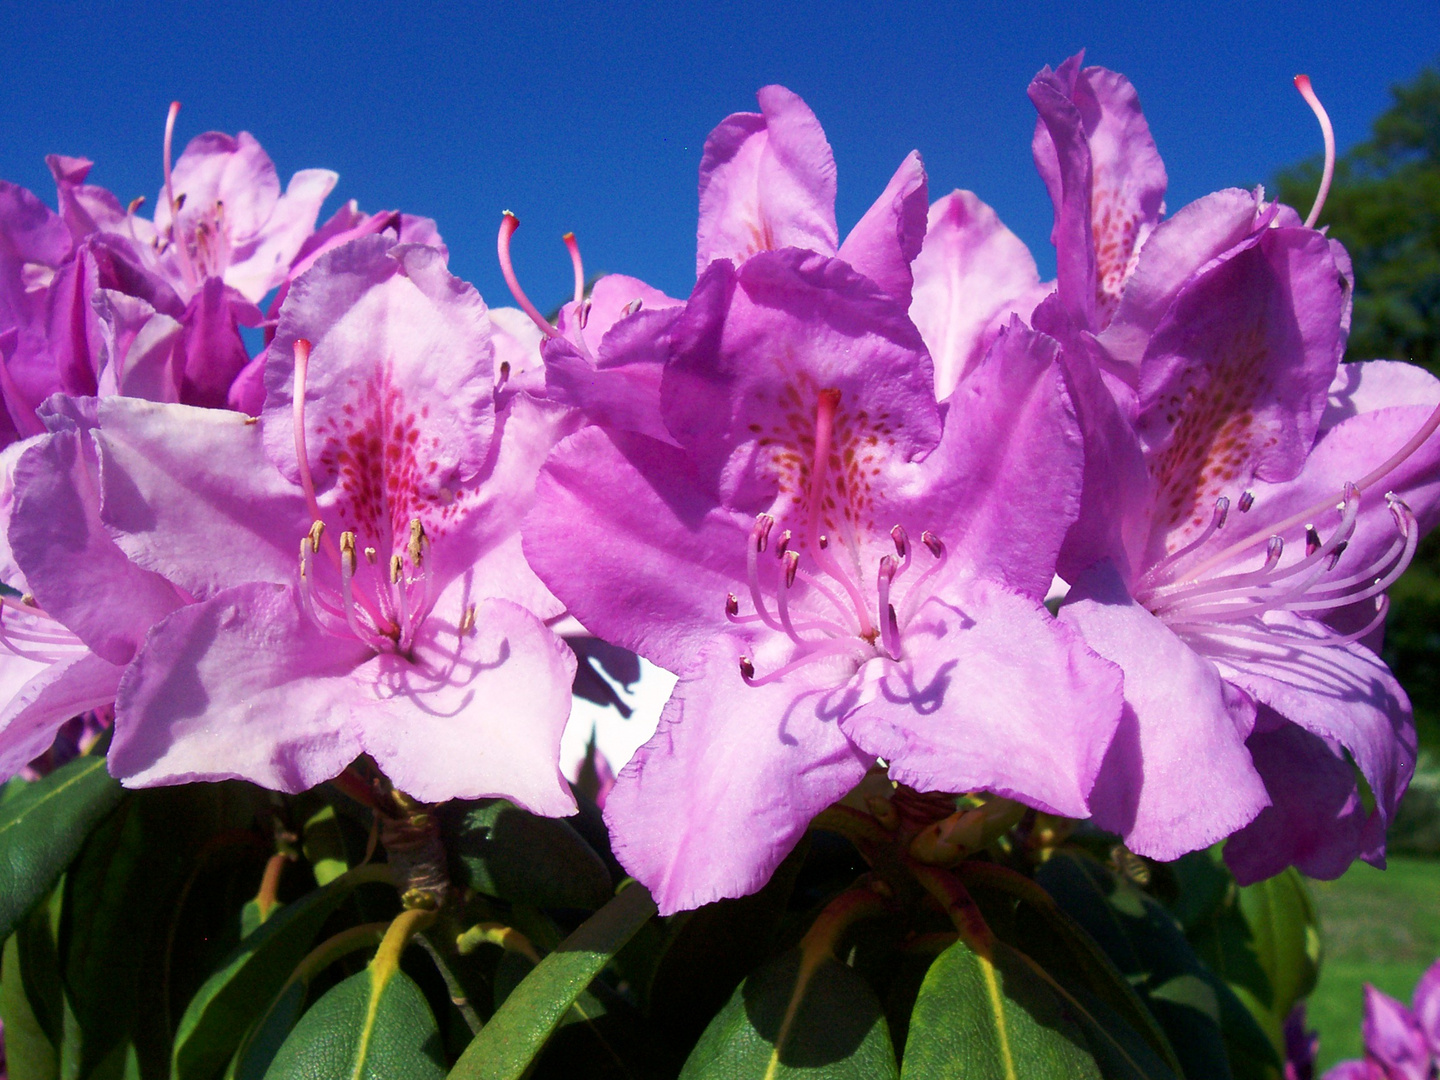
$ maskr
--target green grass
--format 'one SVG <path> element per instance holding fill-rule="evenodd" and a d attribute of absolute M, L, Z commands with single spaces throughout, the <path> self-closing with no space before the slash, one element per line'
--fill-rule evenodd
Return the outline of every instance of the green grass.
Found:
<path fill-rule="evenodd" d="M 1320 981 L 1307 1006 L 1309 1024 L 1320 1033 L 1319 1067 L 1321 1072 L 1338 1061 L 1361 1056 L 1362 985 L 1367 982 L 1407 1003 L 1420 974 L 1440 955 L 1440 860 L 1393 855 L 1385 872 L 1359 862 L 1337 881 L 1309 883 L 1320 919 L 1324 954 Z"/>

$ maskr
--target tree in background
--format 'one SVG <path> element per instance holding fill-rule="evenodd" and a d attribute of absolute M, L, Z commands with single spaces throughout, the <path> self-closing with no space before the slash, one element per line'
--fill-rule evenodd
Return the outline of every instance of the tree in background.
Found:
<path fill-rule="evenodd" d="M 1321 220 L 1352 255 L 1356 282 L 1353 324 L 1348 347 L 1349 359 L 1387 358 L 1417 362 L 1440 376 L 1440 68 L 1425 67 L 1413 81 L 1392 87 L 1394 104 L 1376 120 L 1371 138 L 1340 157 Z M 1432 768 L 1440 749 L 1440 542 L 1433 536 L 1423 543 L 1407 574 L 1392 589 L 1384 656 L 1413 699 L 1422 748 L 1428 750 Z M 1275 184 L 1282 202 L 1308 207 L 1318 184 L 1322 164 L 1317 157 L 1280 172 Z M 1440 828 L 1411 821 L 1419 847 L 1440 847 Z M 1440 802 L 1423 765 L 1412 802 Z"/>

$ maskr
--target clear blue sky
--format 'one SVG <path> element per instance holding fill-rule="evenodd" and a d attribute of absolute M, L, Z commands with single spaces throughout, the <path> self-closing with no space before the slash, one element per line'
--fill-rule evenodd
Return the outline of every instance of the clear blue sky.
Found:
<path fill-rule="evenodd" d="M 856 220 L 909 149 L 920 148 L 930 173 L 932 197 L 958 186 L 978 191 L 1049 266 L 1049 207 L 1028 154 L 1034 115 L 1024 91 L 1033 72 L 1086 46 L 1088 61 L 1119 69 L 1136 82 L 1170 174 L 1170 209 L 1218 187 L 1265 180 L 1279 167 L 1319 150 L 1319 133 L 1289 78 L 1306 70 L 1333 114 L 1342 148 L 1364 138 L 1394 84 L 1440 54 L 1440 7 L 1433 0 L 1339 3 L 888 3 L 386 5 L 362 1 L 334 5 L 13 3 L 0 10 L 5 69 L 0 81 L 0 175 L 54 200 L 42 155 L 55 151 L 96 159 L 94 178 L 126 200 L 142 193 L 153 201 L 161 180 L 160 142 L 167 103 L 182 99 L 177 145 L 203 130 L 251 130 L 274 157 L 284 179 L 301 166 L 325 166 L 342 175 L 331 205 L 354 196 L 366 210 L 395 207 L 436 217 L 452 251 L 452 267 L 495 303 L 509 303 L 494 258 L 494 234 L 503 208 L 522 216 L 516 260 L 527 288 L 543 308 L 567 294 L 570 272 L 558 235 L 576 230 L 590 268 L 626 271 L 680 296 L 692 285 L 696 169 L 706 132 L 728 112 L 753 109 L 755 88 L 780 81 L 805 97 L 824 123 L 839 162 L 841 231 Z"/>

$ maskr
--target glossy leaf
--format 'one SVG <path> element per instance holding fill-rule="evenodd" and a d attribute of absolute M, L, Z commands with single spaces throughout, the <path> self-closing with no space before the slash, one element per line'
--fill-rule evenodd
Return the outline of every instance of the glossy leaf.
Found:
<path fill-rule="evenodd" d="M 1303 880 L 1293 867 L 1283 873 L 1239 890 L 1239 904 L 1251 931 L 1258 961 L 1268 978 L 1272 993 L 1270 1010 L 1282 1023 L 1295 1004 L 1313 990 L 1318 979 L 1321 956 L 1318 922 Z"/>
<path fill-rule="evenodd" d="M 952 945 L 934 961 L 923 983 L 913 1011 L 901 1074 L 905 1080 L 936 1080 L 962 1077 L 971 1080 L 1101 1080 L 1101 1072 L 1072 1013 L 1014 949 L 997 940 L 988 958 L 961 941 Z"/>
<path fill-rule="evenodd" d="M 397 966 L 373 965 L 328 990 L 302 1017 L 279 1050 L 265 1075 L 266 1080 L 313 1080 L 334 1077 L 350 1080 L 436 1080 L 445 1076 L 439 1029 L 423 993 Z"/>
<path fill-rule="evenodd" d="M 656 907 L 647 890 L 632 882 L 550 953 L 509 996 L 467 1048 L 450 1075 L 452 1080 L 518 1080 L 525 1072 L 581 993 L 646 921 L 655 914 Z"/>
<path fill-rule="evenodd" d="M 493 897 L 542 908 L 576 908 L 594 910 L 606 903 L 612 893 L 612 881 L 603 861 L 566 821 L 532 815 L 501 798 L 450 803 L 441 809 L 441 822 L 451 859 L 452 876 L 456 883 Z"/>
<path fill-rule="evenodd" d="M 361 883 L 390 880 L 390 871 L 385 865 L 372 865 L 344 874 L 329 885 L 279 909 L 243 941 L 192 998 L 176 1029 L 171 1074 L 178 1080 L 202 1080 L 218 1071 L 236 1050 L 247 1030 L 266 1010 L 309 950 L 323 923 Z"/>
<path fill-rule="evenodd" d="M 771 1080 L 801 1076 L 823 1080 L 881 1080 L 899 1075 L 883 1007 L 866 981 L 846 965 L 827 955 L 801 980 L 801 952 L 796 948 L 748 976 L 705 1030 L 680 1075 L 681 1080 Z"/>
<path fill-rule="evenodd" d="M 107 774 L 104 758 L 86 756 L 73 760 L 42 779 L 19 788 L 0 805 L 0 940 L 8 936 L 22 917 L 53 886 L 65 867 L 71 862 L 94 826 L 119 803 L 124 789 Z"/>

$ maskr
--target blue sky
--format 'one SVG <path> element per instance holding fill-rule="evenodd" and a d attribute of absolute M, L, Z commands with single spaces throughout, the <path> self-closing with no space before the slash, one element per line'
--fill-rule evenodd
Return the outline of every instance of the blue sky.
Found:
<path fill-rule="evenodd" d="M 857 3 L 392 5 L 360 1 L 341 5 L 11 3 L 0 14 L 7 69 L 0 83 L 0 175 L 54 200 L 42 155 L 56 151 L 96 159 L 93 178 L 126 199 L 158 191 L 164 111 L 172 97 L 183 101 L 177 142 L 209 129 L 253 131 L 275 159 L 284 179 L 301 166 L 326 166 L 342 174 L 333 203 L 354 196 L 366 210 L 395 207 L 436 217 L 452 251 L 452 267 L 495 303 L 509 302 L 494 259 L 494 234 L 503 208 L 522 216 L 515 257 L 525 286 L 543 308 L 565 297 L 570 273 L 559 235 L 575 230 L 590 268 L 630 272 L 680 296 L 692 285 L 695 175 L 706 132 L 729 112 L 753 109 L 755 88 L 781 81 L 806 98 L 827 128 L 839 164 L 841 231 L 856 220 L 909 149 L 920 148 L 930 173 L 932 198 L 956 186 L 977 190 L 1049 266 L 1049 207 L 1028 155 L 1034 116 L 1024 91 L 1033 72 L 1086 46 L 1088 60 L 1124 71 L 1136 83 L 1169 171 L 1171 209 L 1220 186 L 1255 183 L 1320 147 L 1318 131 L 1289 78 L 1306 70 L 1333 114 L 1342 147 L 1360 140 L 1388 101 L 1388 88 L 1440 54 L 1440 4 L 1402 0 L 1341 4 L 1243 3 Z"/>

